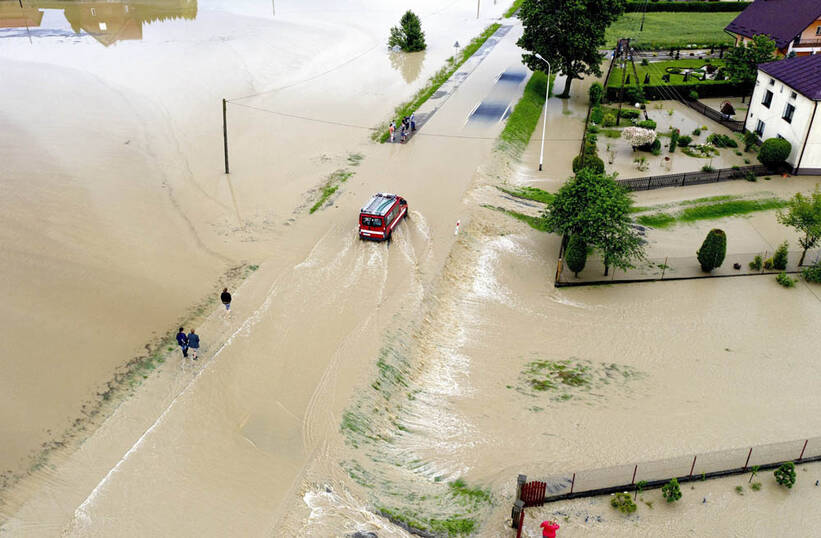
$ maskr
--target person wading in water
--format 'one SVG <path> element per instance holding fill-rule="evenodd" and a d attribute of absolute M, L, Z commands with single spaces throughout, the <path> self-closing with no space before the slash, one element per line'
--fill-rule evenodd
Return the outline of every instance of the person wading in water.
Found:
<path fill-rule="evenodd" d="M 230 316 L 230 307 L 232 299 L 231 295 L 225 287 L 220 296 L 221 301 L 225 307 L 228 316 Z"/>

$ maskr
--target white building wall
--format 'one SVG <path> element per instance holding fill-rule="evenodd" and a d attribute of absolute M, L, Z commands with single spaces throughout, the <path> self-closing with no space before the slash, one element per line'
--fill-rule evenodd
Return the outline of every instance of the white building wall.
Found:
<path fill-rule="evenodd" d="M 806 138 L 810 134 L 810 123 L 816 103 L 778 80 L 773 78 L 759 70 L 755 88 L 752 96 L 745 126 L 748 131 L 755 132 L 759 121 L 765 122 L 764 132 L 758 136 L 763 140 L 780 136 L 792 143 L 792 151 L 786 162 L 795 167 Z M 783 117 L 788 104 L 792 104 L 795 108 L 792 121 L 788 123 Z M 774 94 L 769 109 L 762 103 L 768 89 Z M 816 114 L 813 130 L 813 135 L 821 129 L 821 114 Z M 806 162 L 801 163 L 801 168 L 810 167 Z M 790 97 L 795 92 L 795 98 Z"/>
<path fill-rule="evenodd" d="M 821 120 L 818 119 L 821 114 L 821 105 L 819 105 L 814 120 L 800 164 L 800 172 L 808 174 L 821 175 Z"/>

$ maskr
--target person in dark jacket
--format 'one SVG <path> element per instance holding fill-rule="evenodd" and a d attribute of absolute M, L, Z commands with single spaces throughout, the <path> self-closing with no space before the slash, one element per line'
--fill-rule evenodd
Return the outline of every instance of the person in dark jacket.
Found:
<path fill-rule="evenodd" d="M 224 288 L 220 296 L 221 301 L 225 307 L 226 311 L 230 311 L 230 306 L 232 298 L 230 293 L 228 292 L 227 288 Z"/>
<path fill-rule="evenodd" d="M 188 337 L 184 332 L 184 328 L 180 327 L 176 337 L 179 346 L 180 346 L 184 358 L 187 358 L 188 354 Z"/>
<path fill-rule="evenodd" d="M 198 360 L 199 339 L 199 335 L 196 334 L 193 327 L 187 337 L 188 346 L 191 350 L 192 354 L 192 360 Z"/>

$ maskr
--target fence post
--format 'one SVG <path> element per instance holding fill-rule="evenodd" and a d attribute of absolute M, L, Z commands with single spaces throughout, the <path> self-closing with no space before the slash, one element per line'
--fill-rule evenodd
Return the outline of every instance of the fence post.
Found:
<path fill-rule="evenodd" d="M 576 473 L 574 472 L 572 477 L 570 494 L 572 494 L 574 489 L 575 479 Z"/>
<path fill-rule="evenodd" d="M 520 536 L 521 530 L 521 523 L 523 519 L 524 507 L 524 501 L 520 500 L 516 500 L 514 504 L 512 510 L 511 516 L 512 520 L 511 524 L 513 528 L 519 529 L 519 533 L 517 533 L 517 536 Z"/>
<path fill-rule="evenodd" d="M 694 456 L 694 458 L 691 467 L 690 473 L 689 476 L 691 480 L 692 478 L 694 467 L 696 462 L 697 456 Z"/>
<path fill-rule="evenodd" d="M 665 259 L 664 263 L 662 267 L 662 271 L 661 280 L 663 280 L 664 276 L 667 266 L 668 257 L 665 257 Z"/>
<path fill-rule="evenodd" d="M 808 443 L 808 440 L 805 440 L 805 442 L 802 448 L 801 453 L 798 459 L 799 460 L 803 459 L 803 455 L 805 450 Z"/>
<path fill-rule="evenodd" d="M 746 472 L 753 448 L 751 447 L 749 450 L 747 458 L 744 465 L 743 470 L 745 470 Z"/>
<path fill-rule="evenodd" d="M 634 471 L 632 476 L 631 485 L 634 485 L 635 483 L 635 479 L 637 471 L 637 463 L 634 467 Z"/>
<path fill-rule="evenodd" d="M 522 531 L 523 527 L 523 523 L 525 515 L 525 511 L 526 510 L 522 509 L 519 516 L 518 525 L 516 525 L 517 531 L 517 538 L 521 538 Z"/>
<path fill-rule="evenodd" d="M 717 172 L 716 178 L 716 182 L 719 182 L 720 180 L 721 173 L 721 169 L 718 169 Z"/>
<path fill-rule="evenodd" d="M 524 486 L 526 482 L 526 475 L 519 474 L 517 478 L 516 500 L 521 500 L 522 496 L 522 491 Z"/>
<path fill-rule="evenodd" d="M 683 186 L 685 185 L 686 177 L 686 173 L 683 173 L 682 176 L 681 186 Z"/>

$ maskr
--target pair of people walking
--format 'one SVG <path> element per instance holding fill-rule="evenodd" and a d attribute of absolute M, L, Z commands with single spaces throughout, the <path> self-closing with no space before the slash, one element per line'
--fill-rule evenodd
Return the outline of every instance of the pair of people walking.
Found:
<path fill-rule="evenodd" d="M 198 352 L 200 345 L 199 336 L 193 328 L 186 335 L 184 328 L 180 327 L 176 336 L 176 339 L 181 350 L 184 358 L 187 358 L 190 349 L 193 360 L 198 360 Z M 225 308 L 226 312 L 230 317 L 230 309 L 232 296 L 225 287 L 220 295 L 220 299 Z"/>
<path fill-rule="evenodd" d="M 184 331 L 184 327 L 180 327 L 176 337 L 178 344 L 180 347 L 184 358 L 187 358 L 190 349 L 193 360 L 198 360 L 198 353 L 200 345 L 199 336 L 193 327 L 187 335 Z"/>

